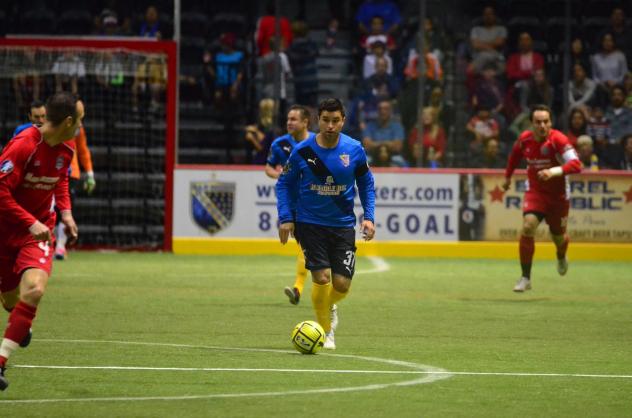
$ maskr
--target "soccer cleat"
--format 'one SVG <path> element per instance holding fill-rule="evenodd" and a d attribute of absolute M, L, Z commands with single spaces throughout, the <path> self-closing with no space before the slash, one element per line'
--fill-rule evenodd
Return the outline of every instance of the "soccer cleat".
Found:
<path fill-rule="evenodd" d="M 294 305 L 298 304 L 300 300 L 300 293 L 297 288 L 293 288 L 288 286 L 289 287 L 285 287 L 284 292 L 288 298 L 290 303 Z"/>
<path fill-rule="evenodd" d="M 531 282 L 529 278 L 521 277 L 516 284 L 513 289 L 514 292 L 523 292 L 531 289 Z"/>
<path fill-rule="evenodd" d="M 8 387 L 9 383 L 5 376 L 4 375 L 5 370 L 7 370 L 3 367 L 0 367 L 0 391 L 3 391 Z"/>
<path fill-rule="evenodd" d="M 20 347 L 25 348 L 30 344 L 32 337 L 32 329 L 29 329 L 29 333 L 27 335 L 19 344 Z"/>
<path fill-rule="evenodd" d="M 338 305 L 334 304 L 330 306 L 330 319 L 332 332 L 336 330 L 339 322 L 338 317 L 337 310 L 337 306 Z"/>
<path fill-rule="evenodd" d="M 66 252 L 65 248 L 57 248 L 55 251 L 54 258 L 57 260 L 65 260 L 66 258 Z"/>
<path fill-rule="evenodd" d="M 567 258 L 557 259 L 557 270 L 560 276 L 564 276 L 567 272 L 568 268 L 568 261 L 565 259 Z"/>
<path fill-rule="evenodd" d="M 336 348 L 333 330 L 328 333 L 325 334 L 325 340 L 323 346 L 324 350 L 325 349 L 335 350 Z"/>

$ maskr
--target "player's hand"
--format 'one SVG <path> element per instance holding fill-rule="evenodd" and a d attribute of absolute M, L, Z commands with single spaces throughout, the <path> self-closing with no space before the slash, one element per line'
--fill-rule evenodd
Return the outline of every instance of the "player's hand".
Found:
<path fill-rule="evenodd" d="M 34 224 L 29 227 L 29 231 L 35 240 L 39 241 L 50 242 L 51 240 L 51 232 L 49 228 L 38 220 Z"/>
<path fill-rule="evenodd" d="M 283 245 L 287 243 L 289 236 L 295 237 L 294 236 L 294 231 L 295 227 L 294 223 L 290 222 L 286 222 L 288 223 L 284 223 L 279 226 L 279 235 L 280 241 Z"/>
<path fill-rule="evenodd" d="M 92 194 L 96 186 L 96 182 L 94 177 L 94 173 L 90 172 L 88 173 L 87 173 L 85 181 L 83 187 L 85 191 L 86 191 L 88 195 Z"/>
<path fill-rule="evenodd" d="M 550 169 L 543 169 L 537 172 L 537 176 L 539 181 L 547 181 L 553 177 L 555 177 L 554 176 Z"/>
<path fill-rule="evenodd" d="M 372 221 L 368 220 L 363 220 L 361 227 L 362 234 L 365 241 L 369 241 L 374 238 L 375 232 L 375 227 Z"/>
<path fill-rule="evenodd" d="M 70 211 L 63 211 L 61 214 L 61 221 L 64 225 L 64 230 L 68 238 L 68 244 L 71 245 L 77 241 L 78 237 L 78 228 Z"/>
<path fill-rule="evenodd" d="M 509 178 L 505 178 L 505 181 L 502 183 L 501 188 L 505 191 L 509 190 L 511 183 L 511 179 Z"/>

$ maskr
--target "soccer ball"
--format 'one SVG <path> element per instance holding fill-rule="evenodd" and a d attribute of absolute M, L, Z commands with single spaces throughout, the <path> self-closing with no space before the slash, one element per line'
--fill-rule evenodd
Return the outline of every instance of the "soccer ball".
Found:
<path fill-rule="evenodd" d="M 322 327 L 316 321 L 304 321 L 297 324 L 291 333 L 292 344 L 296 350 L 303 354 L 314 354 L 322 348 L 324 343 L 325 333 Z"/>

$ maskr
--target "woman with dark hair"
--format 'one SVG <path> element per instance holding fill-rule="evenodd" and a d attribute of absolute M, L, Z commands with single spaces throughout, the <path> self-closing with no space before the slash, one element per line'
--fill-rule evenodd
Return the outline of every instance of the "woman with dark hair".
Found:
<path fill-rule="evenodd" d="M 587 119 L 585 114 L 582 110 L 578 109 L 573 109 L 569 116 L 568 130 L 566 134 L 569 140 L 574 147 L 577 148 L 577 139 L 582 135 L 586 134 L 587 123 Z"/>

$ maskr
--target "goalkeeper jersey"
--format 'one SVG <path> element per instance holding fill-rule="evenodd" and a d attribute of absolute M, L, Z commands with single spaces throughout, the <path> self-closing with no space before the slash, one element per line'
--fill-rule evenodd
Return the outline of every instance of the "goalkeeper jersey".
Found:
<path fill-rule="evenodd" d="M 296 206 L 296 221 L 306 223 L 332 227 L 354 227 L 356 220 L 353 210 L 356 184 L 364 211 L 364 218 L 373 221 L 375 202 L 374 180 L 368 166 L 366 155 L 360 142 L 341 133 L 337 145 L 333 148 L 322 148 L 316 141 L 315 135 L 297 144 L 290 156 L 276 185 L 277 205 L 280 223 L 293 222 L 292 208 Z"/>

